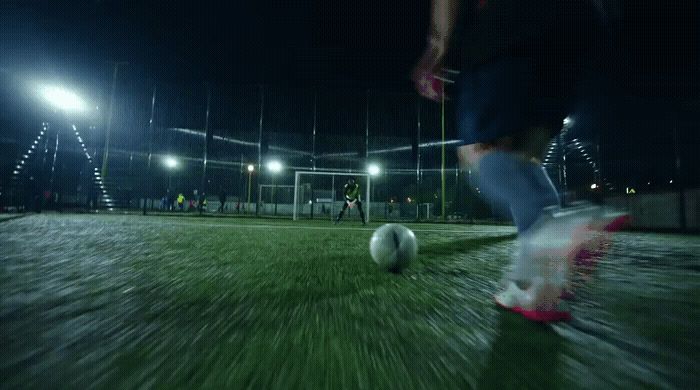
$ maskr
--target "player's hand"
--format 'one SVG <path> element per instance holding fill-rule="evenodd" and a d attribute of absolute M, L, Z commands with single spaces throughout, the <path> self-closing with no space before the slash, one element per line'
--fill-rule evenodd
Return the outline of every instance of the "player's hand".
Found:
<path fill-rule="evenodd" d="M 437 78 L 436 74 L 440 69 L 442 60 L 446 51 L 444 44 L 436 43 L 438 44 L 429 44 L 421 58 L 413 69 L 411 77 L 415 87 L 419 94 L 424 97 L 433 101 L 439 102 L 442 98 L 444 91 L 443 81 Z"/>

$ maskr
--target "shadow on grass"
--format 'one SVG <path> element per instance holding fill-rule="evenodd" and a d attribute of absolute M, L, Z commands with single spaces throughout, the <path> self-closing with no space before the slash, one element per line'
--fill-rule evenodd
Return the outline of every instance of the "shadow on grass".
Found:
<path fill-rule="evenodd" d="M 542 389 L 563 388 L 563 382 L 560 356 L 564 348 L 564 339 L 548 326 L 527 321 L 519 315 L 502 310 L 499 314 L 499 323 L 496 338 L 493 343 L 486 365 L 479 379 L 477 388 L 492 389 L 518 388 L 523 389 Z"/>

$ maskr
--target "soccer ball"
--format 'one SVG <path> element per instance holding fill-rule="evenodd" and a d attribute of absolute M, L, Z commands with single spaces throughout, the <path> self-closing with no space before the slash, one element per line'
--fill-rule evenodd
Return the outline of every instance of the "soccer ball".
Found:
<path fill-rule="evenodd" d="M 409 229 L 404 226 L 397 224 L 385 224 L 379 228 L 374 232 L 370 241 L 370 253 L 373 259 L 382 270 L 394 272 L 398 272 L 407 267 L 412 260 L 417 256 L 417 242 L 414 233 Z"/>

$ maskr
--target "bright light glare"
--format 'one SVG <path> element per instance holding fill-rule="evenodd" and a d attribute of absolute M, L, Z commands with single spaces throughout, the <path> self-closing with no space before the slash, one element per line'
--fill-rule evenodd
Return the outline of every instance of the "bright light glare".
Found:
<path fill-rule="evenodd" d="M 598 187 L 596 183 L 592 183 L 594 184 L 591 184 L 590 188 L 593 189 L 599 188 Z"/>
<path fill-rule="evenodd" d="M 267 166 L 269 170 L 273 173 L 278 173 L 282 171 L 282 164 L 280 161 L 274 160 L 272 161 L 270 161 Z"/>
<path fill-rule="evenodd" d="M 42 88 L 41 93 L 42 97 L 55 107 L 67 111 L 84 111 L 86 108 L 86 104 L 81 98 L 71 91 L 55 86 L 50 86 Z"/>
<path fill-rule="evenodd" d="M 167 157 L 164 159 L 164 163 L 166 167 L 172 169 L 177 167 L 178 163 L 176 159 L 172 157 Z"/>
<path fill-rule="evenodd" d="M 380 168 L 379 166 L 375 164 L 372 164 L 368 166 L 368 173 L 373 176 L 375 176 L 379 174 L 380 172 Z"/>
<path fill-rule="evenodd" d="M 250 164 L 247 167 L 248 172 L 253 172 L 255 168 L 254 165 Z"/>

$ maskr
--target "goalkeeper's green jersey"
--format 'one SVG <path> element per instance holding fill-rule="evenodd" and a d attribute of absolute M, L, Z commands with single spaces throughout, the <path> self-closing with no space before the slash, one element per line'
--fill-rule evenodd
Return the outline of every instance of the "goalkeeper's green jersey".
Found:
<path fill-rule="evenodd" d="M 347 201 L 354 201 L 359 199 L 360 193 L 360 188 L 359 184 L 355 183 L 354 185 L 346 184 L 344 187 L 344 195 Z"/>

